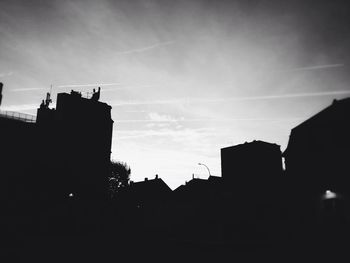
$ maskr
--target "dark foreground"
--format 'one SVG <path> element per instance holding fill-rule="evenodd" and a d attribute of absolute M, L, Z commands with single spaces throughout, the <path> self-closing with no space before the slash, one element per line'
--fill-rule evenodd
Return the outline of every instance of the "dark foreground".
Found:
<path fill-rule="evenodd" d="M 319 240 L 312 243 L 302 242 L 276 242 L 273 244 L 201 244 L 190 242 L 183 242 L 168 240 L 156 241 L 144 238 L 134 239 L 130 237 L 121 239 L 109 237 L 95 236 L 30 236 L 25 237 L 13 237 L 2 240 L 1 255 L 1 262 L 150 262 L 154 261 L 171 262 L 261 262 L 302 262 L 306 261 L 313 262 L 321 260 L 332 262 L 339 259 L 346 259 L 349 257 L 348 244 L 334 240 Z"/>

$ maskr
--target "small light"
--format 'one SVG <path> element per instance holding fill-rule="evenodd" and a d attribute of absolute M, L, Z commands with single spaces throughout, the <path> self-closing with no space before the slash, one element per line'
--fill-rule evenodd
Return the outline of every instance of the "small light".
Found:
<path fill-rule="evenodd" d="M 330 190 L 326 190 L 324 197 L 325 199 L 329 199 L 336 198 L 337 197 L 336 193 L 335 193 Z"/>
<path fill-rule="evenodd" d="M 73 193 L 71 193 L 70 192 L 69 197 L 73 197 Z"/>

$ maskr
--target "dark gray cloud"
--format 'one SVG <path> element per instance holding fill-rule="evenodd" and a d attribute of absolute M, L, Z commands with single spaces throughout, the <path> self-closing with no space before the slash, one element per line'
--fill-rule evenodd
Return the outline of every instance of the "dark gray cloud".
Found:
<path fill-rule="evenodd" d="M 212 70 L 213 80 L 208 77 L 206 81 L 215 84 L 220 74 L 226 75 L 248 69 L 253 70 L 263 68 L 267 63 L 262 57 L 270 58 L 269 63 L 285 64 L 287 71 L 291 69 L 333 64 L 341 64 L 345 66 L 333 71 L 331 78 L 336 78 L 345 83 L 349 78 L 350 15 L 348 1 L 321 1 L 241 0 L 223 0 L 219 1 L 203 0 L 180 0 L 176 1 L 164 0 L 123 0 L 81 1 L 57 0 L 49 1 L 1 0 L 0 5 L 0 15 L 1 59 L 6 62 L 7 67 L 1 67 L 0 72 L 8 72 L 16 68 L 17 76 L 45 74 L 54 82 L 59 74 L 67 76 L 69 72 L 62 72 L 61 67 L 55 68 L 59 64 L 73 72 L 85 71 L 99 72 L 102 64 L 114 66 L 114 57 L 125 53 L 131 66 L 134 61 L 167 70 L 173 75 L 190 74 L 198 78 L 193 68 L 207 67 L 212 62 L 222 66 Z M 157 56 L 143 56 L 143 50 L 158 51 Z M 162 43 L 174 43 L 163 48 L 151 49 L 148 47 L 157 47 Z M 242 60 L 241 70 L 229 65 Z M 186 68 L 189 60 L 196 61 L 190 69 Z M 207 57 L 196 57 L 197 50 L 199 54 L 206 52 Z M 250 52 L 242 53 L 242 46 L 247 46 Z M 274 81 L 271 86 L 280 84 Z M 171 56 L 173 59 L 163 59 Z M 119 56 L 118 60 L 125 59 Z"/>
<path fill-rule="evenodd" d="M 143 27 L 145 23 L 149 25 L 160 20 L 164 22 L 163 26 L 171 29 L 174 21 L 187 15 L 202 16 L 200 23 L 212 19 L 222 23 L 222 27 L 234 26 L 234 23 L 248 20 L 259 22 L 266 22 L 272 31 L 279 28 L 278 24 L 294 23 L 306 42 L 310 42 L 310 49 L 314 45 L 321 48 L 330 48 L 340 46 L 350 38 L 350 30 L 348 26 L 350 21 L 350 6 L 347 1 L 335 0 L 331 1 L 323 0 L 315 1 L 305 0 L 301 1 L 261 0 L 226 0 L 216 1 L 208 0 L 180 1 L 160 0 L 139 0 L 129 1 L 125 0 L 113 1 L 102 1 L 98 3 L 94 1 L 71 1 L 65 0 L 59 1 L 29 0 L 2 0 L 0 4 L 0 17 L 2 31 L 8 29 L 23 32 L 30 28 L 29 34 L 35 34 L 37 29 L 43 34 L 42 30 L 59 31 L 61 26 L 65 24 L 65 19 L 69 18 L 69 9 L 61 9 L 62 6 L 75 7 L 94 6 L 99 13 L 98 5 L 107 5 L 111 10 L 115 9 L 129 17 L 136 20 L 135 23 Z M 262 23 L 256 23 L 256 30 L 270 30 Z M 269 20 L 275 22 L 270 24 Z"/>

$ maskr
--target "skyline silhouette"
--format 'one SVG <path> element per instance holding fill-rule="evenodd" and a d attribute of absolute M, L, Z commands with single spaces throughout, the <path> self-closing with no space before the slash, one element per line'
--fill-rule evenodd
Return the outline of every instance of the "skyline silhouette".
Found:
<path fill-rule="evenodd" d="M 18 112 L 6 111 L 1 112 L 4 116 L 9 115 L 8 117 L 12 117 L 15 119 L 19 119 L 24 118 L 26 121 L 39 123 L 39 126 L 46 119 L 53 119 L 55 108 L 48 106 L 52 103 L 51 94 L 48 92 L 46 95 L 46 99 L 41 101 L 42 102 L 37 112 L 37 116 Z M 84 99 L 89 99 L 98 101 L 100 96 L 101 88 L 97 86 L 95 90 L 94 87 L 92 92 L 78 92 L 71 89 L 71 95 L 75 95 Z M 223 151 L 229 150 L 231 148 L 235 148 L 241 144 L 236 145 L 228 146 L 221 148 L 221 158 L 220 173 L 214 175 L 218 176 L 222 176 L 223 172 L 222 171 L 222 166 L 223 158 L 222 160 Z M 51 138 L 55 137 L 56 131 L 51 127 L 48 135 Z M 187 178 L 171 189 L 174 190 L 180 186 L 190 178 L 190 175 L 187 175 Z M 270 143 L 274 144 L 274 142 L 255 141 L 255 139 L 250 143 L 265 143 L 269 144 Z M 203 179 L 208 177 L 205 175 L 197 175 L 196 176 Z M 79 106 L 73 104 L 71 110 L 75 111 L 74 108 Z M 131 180 L 135 182 L 135 176 L 134 178 L 131 173 Z M 282 160 L 281 165 L 285 166 L 284 160 Z M 298 127 L 304 123 L 305 121 L 300 124 L 295 127 Z M 333 99 L 333 104 L 338 100 Z M 1 83 L 1 89 L 3 89 L 3 83 Z M 283 156 L 287 156 L 286 155 L 287 150 L 283 155 Z M 63 94 L 57 97 L 63 97 L 64 92 Z M 86 132 L 82 131 L 79 133 L 82 134 Z M 192 178 L 196 175 L 193 173 Z M 150 164 L 148 165 L 152 166 L 155 164 Z M 276 144 L 276 146 L 281 147 L 281 146 Z M 91 116 L 94 115 L 90 112 Z M 111 129 L 115 132 L 114 128 Z M 113 158 L 113 151 L 112 154 L 112 160 Z M 209 168 L 204 164 L 207 169 Z M 245 145 L 247 142 L 245 140 Z M 124 161 L 123 159 L 119 161 Z M 98 89 L 97 93 L 96 89 Z M 90 136 L 84 135 L 88 137 Z M 48 141 L 50 140 L 48 137 Z M 294 129 L 290 130 L 293 131 Z"/>
<path fill-rule="evenodd" d="M 292 129 L 287 149 L 282 153 L 279 145 L 259 140 L 221 148 L 222 176 L 213 176 L 208 168 L 209 177 L 205 180 L 194 176 L 173 191 L 159 175 L 136 182 L 129 179 L 130 168 L 124 163 L 114 173 L 127 172 L 119 179 L 110 169 L 113 162 L 110 155 L 113 124 L 111 117 L 111 106 L 99 100 L 100 90 L 93 89 L 92 95 L 85 97 L 78 91 L 58 94 L 56 108 L 50 107 L 52 94 L 48 93 L 38 108 L 36 122 L 26 116 L 10 115 L 2 110 L 0 116 L 0 134 L 1 142 L 0 168 L 2 179 L 0 201 L 2 209 L 0 225 L 5 227 L 3 237 L 17 244 L 29 239 L 39 242 L 42 238 L 51 242 L 62 242 L 67 239 L 78 242 L 60 251 L 65 255 L 71 248 L 78 257 L 89 257 L 90 252 L 80 252 L 86 245 L 83 241 L 93 242 L 91 248 L 99 259 L 109 260 L 117 252 L 137 253 L 126 257 L 158 258 L 171 253 L 180 256 L 203 258 L 209 256 L 222 260 L 234 249 L 249 249 L 251 259 L 256 259 L 254 252 L 263 250 L 269 258 L 277 245 L 279 253 L 297 245 L 322 246 L 325 240 L 332 240 L 334 246 L 339 247 L 347 244 L 347 238 L 350 233 L 350 182 L 346 163 L 349 140 L 348 136 L 350 108 L 350 98 L 334 100 L 332 104 Z M 108 182 L 111 177 L 122 182 L 112 196 Z M 18 154 L 24 154 L 28 158 L 20 159 Z M 27 243 L 23 249 L 30 249 L 32 245 Z M 46 250 L 37 254 L 46 255 Z M 286 164 L 283 170 L 283 156 Z"/>
<path fill-rule="evenodd" d="M 191 178 L 191 174 L 186 174 L 183 178 L 183 180 L 181 181 L 177 181 L 177 184 L 172 184 L 168 174 L 162 174 L 163 177 L 168 179 L 165 181 L 170 181 L 170 187 L 174 190 L 179 186 L 183 184 L 183 183 Z M 37 120 L 37 116 L 32 114 L 28 114 L 20 112 L 12 111 L 8 111 L 10 115 L 16 115 L 20 118 L 21 116 L 25 118 L 29 118 L 33 121 Z M 85 91 L 83 92 L 78 92 L 82 96 L 85 98 L 92 98 L 93 94 L 95 94 L 97 88 L 99 90 L 97 94 L 100 94 L 101 88 L 96 86 L 96 90 L 95 87 L 92 92 Z M 197 177 L 203 178 L 207 178 L 206 172 L 203 172 L 203 170 L 195 166 L 193 166 L 197 168 L 191 168 L 197 173 L 192 173 L 192 174 L 196 174 Z M 145 177 L 150 176 L 150 174 L 140 174 L 138 173 L 136 177 L 134 172 L 132 175 L 131 173 L 131 179 L 134 181 L 141 180 Z M 155 114 L 154 118 L 156 119 L 158 118 L 157 122 L 161 123 L 174 122 L 174 120 L 169 119 L 168 120 L 166 116 L 163 120 L 163 117 L 156 114 Z M 48 102 L 46 97 L 46 100 L 42 100 L 42 104 L 40 107 L 48 108 L 49 103 L 56 102 L 55 98 L 53 101 L 49 96 L 49 102 Z M 221 164 L 219 167 L 219 171 L 214 168 L 214 172 L 216 176 L 221 176 Z M 294 121 L 295 122 L 297 127 L 298 123 L 302 123 L 304 121 L 300 118 L 296 118 Z M 273 120 L 268 120 L 261 119 L 263 120 L 255 119 L 257 120 L 252 119 L 251 121 L 275 121 L 272 119 Z M 116 157 L 115 153 L 113 156 L 113 147 L 112 150 L 112 158 Z M 130 160 L 121 160 L 120 158 L 116 158 L 121 161 L 126 161 L 128 162 Z M 222 148 L 229 147 L 231 146 L 223 145 Z M 343 92 L 339 93 L 344 95 L 348 92 Z M 118 133 L 118 129 L 114 130 L 114 133 Z M 325 94 L 325 96 L 330 96 L 332 93 L 328 94 Z M 246 121 L 243 119 L 244 120 L 237 119 L 236 121 Z M 227 121 L 235 121 L 234 118 L 233 120 L 228 119 Z M 5 108 L 5 113 L 7 108 L 6 106 L 1 108 Z M 199 124 L 200 123 L 205 120 L 199 120 Z M 114 140 L 116 140 L 116 136 L 113 136 Z M 280 121 L 284 121 L 282 120 L 276 120 L 277 122 Z M 50 96 L 52 94 L 48 93 L 46 93 Z M 255 142 L 255 138 L 251 140 Z M 208 121 L 212 121 L 216 122 L 214 120 L 210 120 Z M 242 141 L 237 143 L 243 143 L 243 141 Z M 154 169 L 154 171 L 159 171 L 156 169 Z M 282 148 L 286 149 L 286 146 Z M 221 150 L 217 150 L 218 153 Z M 198 158 L 194 159 L 198 161 Z M 274 143 L 275 142 L 270 141 L 270 142 Z M 254 97 L 251 98 L 254 100 Z M 317 94 L 314 96 L 318 96 Z M 226 120 L 222 120 L 220 121 L 224 121 Z M 148 154 L 152 155 L 152 153 Z M 123 123 L 123 121 L 120 122 Z M 133 138 L 133 136 L 130 137 Z M 157 161 L 154 162 L 157 163 Z M 118 122 L 119 124 L 119 119 Z"/>

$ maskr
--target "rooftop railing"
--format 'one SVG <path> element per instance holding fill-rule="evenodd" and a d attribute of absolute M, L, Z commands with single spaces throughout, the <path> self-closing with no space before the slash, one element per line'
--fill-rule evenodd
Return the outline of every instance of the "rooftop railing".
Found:
<path fill-rule="evenodd" d="M 10 119 L 13 119 L 22 121 L 31 123 L 35 123 L 36 121 L 36 116 L 28 114 L 18 112 L 10 111 L 1 111 L 0 109 L 0 116 Z"/>

